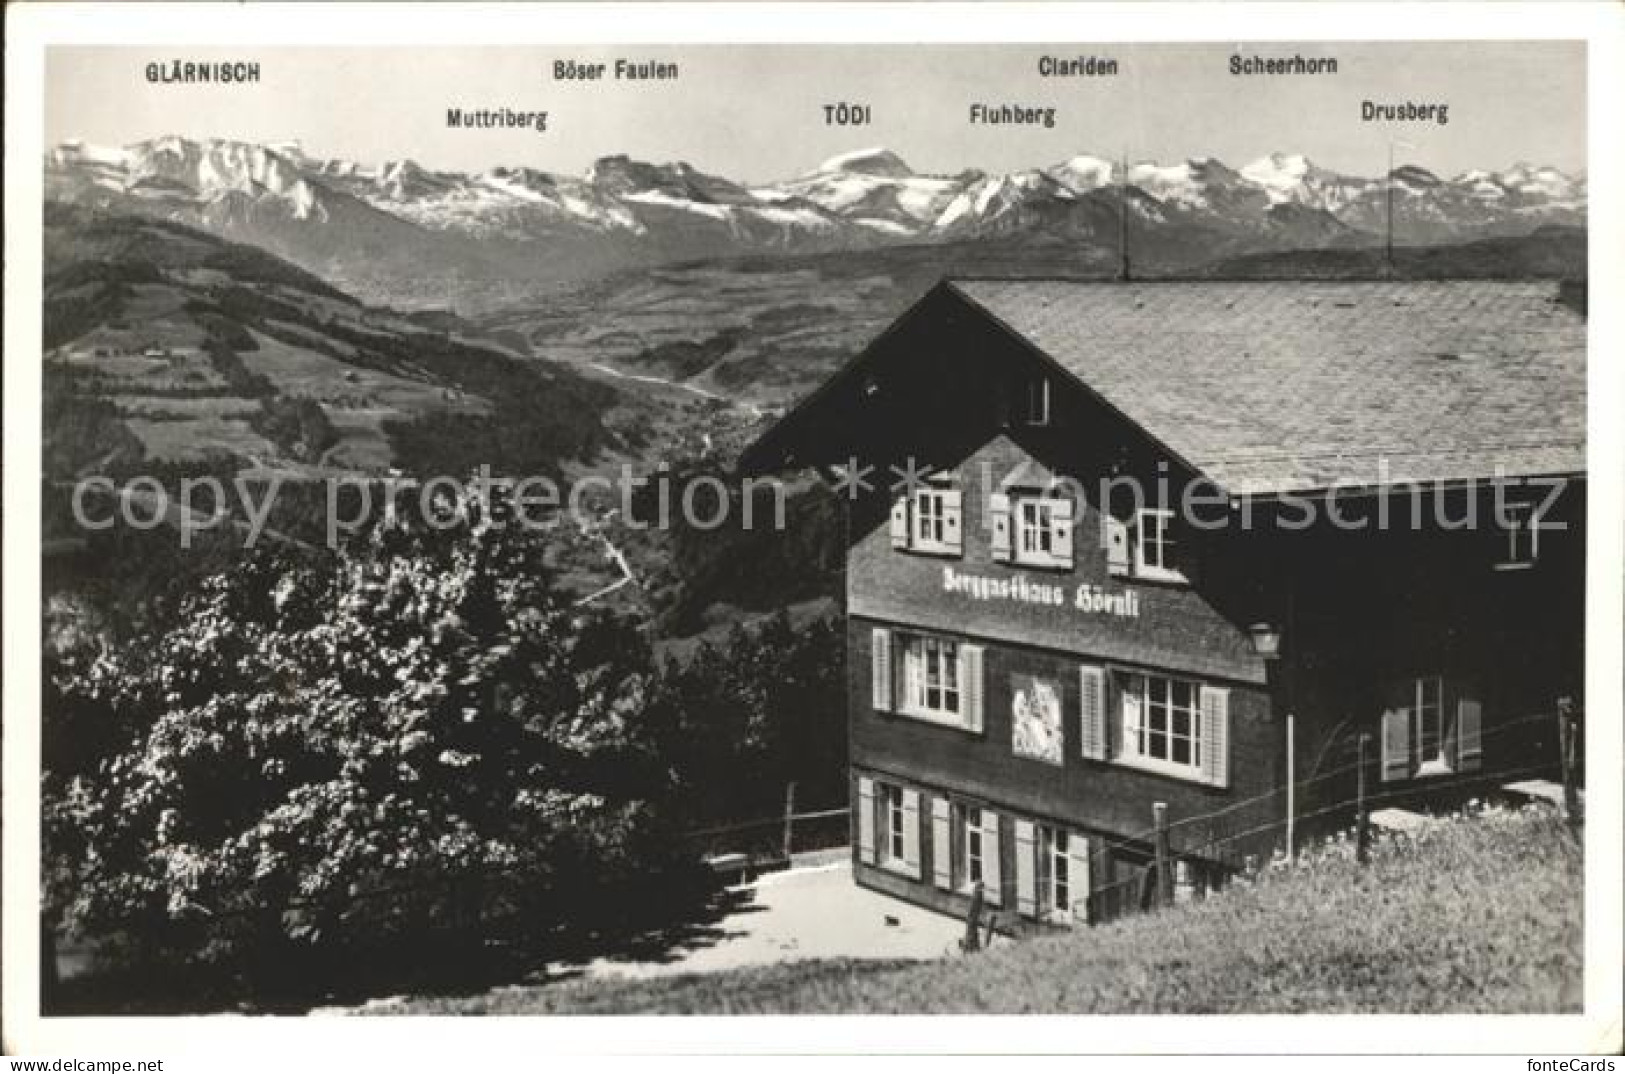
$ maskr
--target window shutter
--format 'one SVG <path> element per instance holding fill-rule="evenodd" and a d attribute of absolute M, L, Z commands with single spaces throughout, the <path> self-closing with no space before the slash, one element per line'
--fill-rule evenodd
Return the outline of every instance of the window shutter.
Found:
<path fill-rule="evenodd" d="M 961 644 L 959 648 L 959 677 L 965 727 L 974 732 L 981 732 L 983 728 L 984 690 L 984 649 L 981 645 Z"/>
<path fill-rule="evenodd" d="M 903 855 L 907 874 L 916 879 L 921 879 L 921 819 L 919 807 L 919 791 L 905 788 L 902 792 L 902 805 L 904 817 L 903 830 L 904 851 Z"/>
<path fill-rule="evenodd" d="M 952 885 L 952 845 L 949 801 L 940 797 L 932 797 L 932 828 L 933 878 L 937 887 L 948 890 Z"/>
<path fill-rule="evenodd" d="M 1103 510 L 1102 514 L 1108 570 L 1112 576 L 1128 576 L 1131 572 L 1131 551 L 1128 525 Z"/>
<path fill-rule="evenodd" d="M 1002 906 L 1002 881 L 999 815 L 989 810 L 982 809 L 982 865 L 985 901 L 993 906 Z"/>
<path fill-rule="evenodd" d="M 1140 741 L 1143 716 L 1144 680 L 1142 675 L 1124 672 L 1117 675 L 1121 712 L 1121 718 L 1113 728 L 1108 720 L 1108 734 L 1117 734 L 1116 742 L 1108 742 L 1108 758 L 1122 753 L 1139 754 L 1141 746 Z"/>
<path fill-rule="evenodd" d="M 1036 917 L 1037 898 L 1036 885 L 1036 855 L 1034 825 L 1031 821 L 1018 818 L 1014 823 L 1015 834 L 1017 907 L 1020 914 L 1030 917 Z"/>
<path fill-rule="evenodd" d="M 1104 670 L 1100 667 L 1087 665 L 1080 668 L 1080 702 L 1081 724 L 1080 738 L 1082 755 L 1085 759 L 1106 760 L 1105 693 Z"/>
<path fill-rule="evenodd" d="M 1457 770 L 1470 771 L 1479 769 L 1482 763 L 1481 718 L 1481 702 L 1472 699 L 1460 698 L 1457 705 L 1456 733 L 1457 747 Z"/>
<path fill-rule="evenodd" d="M 923 702 L 925 687 L 925 657 L 923 649 L 916 638 L 916 643 L 902 645 L 903 673 L 903 696 L 897 706 L 897 711 L 907 713 L 916 711 Z"/>
<path fill-rule="evenodd" d="M 1229 689 L 1202 685 L 1200 689 L 1200 702 L 1202 725 L 1202 739 L 1200 747 L 1202 779 L 1205 783 L 1220 787 L 1228 787 L 1229 729 Z"/>
<path fill-rule="evenodd" d="M 1091 840 L 1075 831 L 1068 840 L 1068 856 L 1069 860 L 1068 875 L 1069 893 L 1072 903 L 1070 908 L 1072 920 L 1080 924 L 1090 924 L 1090 897 L 1092 890 L 1090 866 Z"/>
<path fill-rule="evenodd" d="M 1052 501 L 1055 505 L 1055 512 L 1051 515 L 1052 535 L 1052 550 L 1051 557 L 1054 565 L 1070 569 L 1074 562 L 1073 515 L 1074 505 L 1070 499 L 1057 499 Z"/>
<path fill-rule="evenodd" d="M 954 554 L 962 554 L 962 491 L 956 488 L 942 490 L 944 544 Z"/>
<path fill-rule="evenodd" d="M 1409 738 L 1410 712 L 1404 709 L 1392 709 L 1383 713 L 1381 720 L 1381 764 L 1380 779 L 1385 782 L 1406 779 L 1410 773 L 1410 759 Z"/>
<path fill-rule="evenodd" d="M 858 799 L 857 803 L 860 858 L 864 863 L 874 864 L 876 860 L 875 835 L 875 801 L 873 781 L 867 777 L 860 777 L 858 781 Z"/>
<path fill-rule="evenodd" d="M 909 511 L 909 499 L 906 495 L 895 501 L 891 509 L 890 522 L 890 532 L 892 548 L 905 549 L 910 548 Z"/>
<path fill-rule="evenodd" d="M 989 511 L 992 539 L 992 557 L 996 562 L 1009 562 L 1012 556 L 1011 505 L 1008 495 L 996 493 L 990 497 Z"/>
<path fill-rule="evenodd" d="M 872 705 L 877 712 L 889 712 L 893 710 L 893 661 L 891 633 L 888 629 L 876 627 L 872 632 L 871 660 L 872 672 Z"/>

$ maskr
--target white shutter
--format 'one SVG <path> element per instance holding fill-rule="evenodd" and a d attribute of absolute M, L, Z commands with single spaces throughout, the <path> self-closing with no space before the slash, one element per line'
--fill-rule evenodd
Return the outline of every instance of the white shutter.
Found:
<path fill-rule="evenodd" d="M 919 807 L 919 791 L 905 788 L 902 792 L 903 826 L 903 856 L 907 874 L 916 879 L 921 878 L 921 819 Z"/>
<path fill-rule="evenodd" d="M 871 661 L 872 671 L 872 705 L 877 712 L 889 712 L 893 710 L 893 661 L 891 633 L 888 629 L 876 627 L 872 631 Z"/>
<path fill-rule="evenodd" d="M 984 649 L 981 645 L 960 644 L 958 648 L 959 656 L 959 680 L 963 716 L 966 728 L 974 732 L 981 732 L 983 728 L 984 690 Z"/>
<path fill-rule="evenodd" d="M 943 517 L 943 541 L 949 551 L 959 555 L 962 551 L 962 504 L 963 498 L 961 489 L 944 489 L 941 494 Z"/>
<path fill-rule="evenodd" d="M 1014 822 L 1017 905 L 1018 913 L 1030 917 L 1035 917 L 1037 912 L 1036 872 L 1036 854 L 1034 828 L 1032 821 L 1017 818 Z"/>
<path fill-rule="evenodd" d="M 932 828 L 933 878 L 937 888 L 950 889 L 952 885 L 952 845 L 949 801 L 940 797 L 932 797 Z"/>
<path fill-rule="evenodd" d="M 857 802 L 860 857 L 864 863 L 874 864 L 876 860 L 875 835 L 875 798 L 873 781 L 867 777 L 860 777 L 858 781 L 858 798 Z"/>
<path fill-rule="evenodd" d="M 992 556 L 995 561 L 1008 562 L 1012 559 L 1011 508 L 1009 496 L 1001 493 L 991 495 L 989 511 L 992 539 Z"/>
<path fill-rule="evenodd" d="M 1202 685 L 1200 689 L 1200 700 L 1202 727 L 1202 739 L 1200 747 L 1202 777 L 1204 782 L 1219 787 L 1228 787 L 1229 731 L 1229 689 Z"/>
<path fill-rule="evenodd" d="M 1091 840 L 1075 831 L 1068 838 L 1068 874 L 1071 917 L 1075 923 L 1090 924 L 1089 902 L 1092 889 L 1090 864 Z"/>
<path fill-rule="evenodd" d="M 906 713 L 917 711 L 918 707 L 922 705 L 925 694 L 925 654 L 920 640 L 916 638 L 913 644 L 906 643 L 902 646 L 903 674 L 903 695 L 897 706 L 898 711 Z"/>
<path fill-rule="evenodd" d="M 1106 708 L 1104 671 L 1100 666 L 1086 666 L 1080 668 L 1080 697 L 1082 754 L 1086 759 L 1103 760 L 1107 757 L 1107 733 L 1105 713 Z"/>
<path fill-rule="evenodd" d="M 1457 705 L 1456 731 L 1457 745 L 1457 769 L 1463 771 L 1478 770 L 1482 764 L 1482 751 L 1481 730 L 1482 712 L 1481 703 L 1474 699 L 1460 698 Z"/>
<path fill-rule="evenodd" d="M 910 548 L 909 509 L 909 497 L 903 496 L 892 505 L 890 519 L 890 536 L 892 548 L 905 549 Z"/>
<path fill-rule="evenodd" d="M 1381 718 L 1381 758 L 1380 779 L 1385 782 L 1406 779 L 1410 774 L 1410 755 L 1409 742 L 1410 712 L 1404 709 L 1396 709 L 1384 712 Z"/>
<path fill-rule="evenodd" d="M 1125 752 L 1137 756 L 1141 750 L 1141 735 L 1143 714 L 1144 678 L 1139 674 L 1124 673 L 1119 676 L 1119 688 L 1121 709 L 1120 730 L 1115 741 L 1116 749 L 1112 749 L 1112 741 L 1108 740 L 1108 757 Z M 1108 735 L 1112 734 L 1114 728 L 1108 727 Z"/>
<path fill-rule="evenodd" d="M 982 820 L 982 867 L 985 901 L 993 906 L 1002 906 L 1002 881 L 999 815 L 984 808 L 981 812 Z"/>
<path fill-rule="evenodd" d="M 1074 508 L 1071 499 L 1054 499 L 1051 517 L 1052 537 L 1051 560 L 1056 567 L 1072 568 L 1074 561 L 1073 521 L 1072 512 Z"/>
<path fill-rule="evenodd" d="M 1128 576 L 1131 572 L 1131 553 L 1128 526 L 1122 521 L 1112 516 L 1103 509 L 1102 514 L 1108 570 L 1112 576 Z"/>

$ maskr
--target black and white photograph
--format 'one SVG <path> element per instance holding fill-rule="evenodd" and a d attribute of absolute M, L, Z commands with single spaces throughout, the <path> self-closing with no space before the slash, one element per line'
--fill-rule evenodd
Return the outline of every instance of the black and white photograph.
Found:
<path fill-rule="evenodd" d="M 728 1051 L 1362 1052 L 1617 1055 L 1620 1049 L 1621 499 L 1618 107 L 1621 10 L 1610 5 L 1447 5 L 1484 26 L 1421 5 L 1328 5 L 1324 35 L 1297 5 L 989 5 L 878 4 L 870 31 L 846 5 L 681 5 L 334 5 L 325 29 L 317 5 L 22 5 L 6 13 L 27 44 L 7 66 L 4 1030 L 6 1054 L 158 1060 L 196 1034 L 370 1034 L 404 1053 L 434 1025 L 476 1050 L 481 1015 L 548 1047 L 617 1051 L 671 1039 Z"/>

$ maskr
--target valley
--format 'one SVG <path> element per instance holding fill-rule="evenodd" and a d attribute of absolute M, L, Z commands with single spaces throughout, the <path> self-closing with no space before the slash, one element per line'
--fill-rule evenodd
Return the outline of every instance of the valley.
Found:
<path fill-rule="evenodd" d="M 1381 247 L 1383 182 L 1328 173 L 1300 156 L 1276 154 L 1235 170 L 1213 159 L 1128 167 L 1082 154 L 1052 167 L 1005 175 L 922 176 L 885 149 L 844 154 L 797 178 L 768 186 L 740 184 L 687 166 L 606 157 L 579 178 L 505 167 L 474 175 L 434 172 L 404 160 L 376 167 L 305 157 L 297 147 L 168 138 L 111 151 L 67 144 L 47 158 L 46 321 L 47 476 L 214 473 L 299 483 L 492 472 L 572 479 L 645 476 L 672 488 L 705 476 L 728 477 L 740 450 L 945 275 L 1114 277 L 1126 267 L 1135 276 L 1527 275 L 1572 278 L 1585 275 L 1584 180 L 1533 166 L 1442 180 L 1415 168 L 1395 172 L 1397 250 L 1390 266 Z M 839 507 L 815 481 L 789 484 L 790 535 L 631 527 L 612 495 L 593 498 L 581 526 L 555 526 L 555 561 L 568 590 L 650 618 L 663 638 L 710 633 L 778 607 L 827 608 L 839 592 Z M 304 541 L 319 537 L 310 496 L 298 496 L 274 525 Z M 59 503 L 47 511 L 47 539 L 63 536 Z"/>

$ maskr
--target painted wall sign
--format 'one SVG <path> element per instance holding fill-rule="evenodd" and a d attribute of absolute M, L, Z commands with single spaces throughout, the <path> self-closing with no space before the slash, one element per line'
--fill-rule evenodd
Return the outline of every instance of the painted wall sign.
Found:
<path fill-rule="evenodd" d="M 1063 763 L 1062 702 L 1059 684 L 1027 674 L 1011 675 L 1012 693 L 1012 749 L 1016 755 L 1035 759 L 1058 765 Z"/>
<path fill-rule="evenodd" d="M 1129 589 L 1110 591 L 1101 586 L 1085 582 L 1072 589 L 1064 585 L 1034 580 L 1023 574 L 998 577 L 965 573 L 948 566 L 943 566 L 943 588 L 945 592 L 960 594 L 979 601 L 1003 601 L 1044 606 L 1066 607 L 1089 614 L 1107 614 L 1136 619 L 1140 614 L 1139 594 Z"/>

